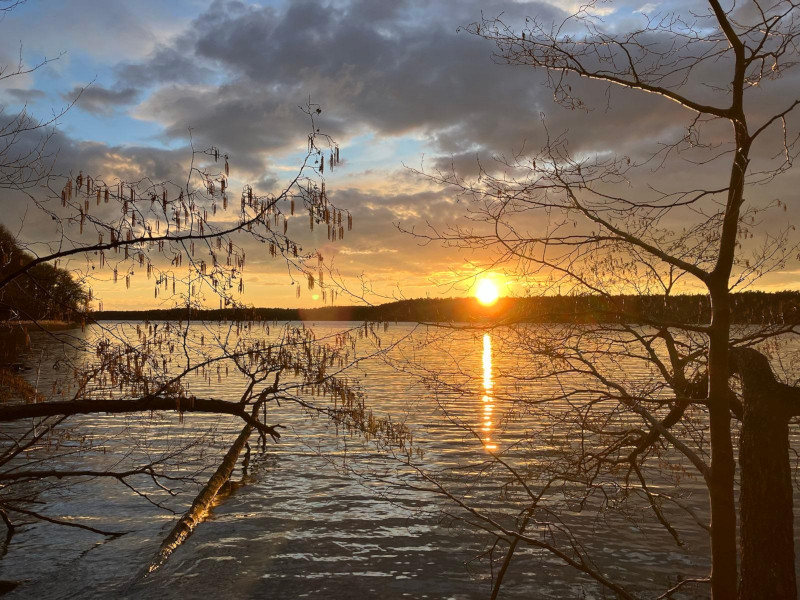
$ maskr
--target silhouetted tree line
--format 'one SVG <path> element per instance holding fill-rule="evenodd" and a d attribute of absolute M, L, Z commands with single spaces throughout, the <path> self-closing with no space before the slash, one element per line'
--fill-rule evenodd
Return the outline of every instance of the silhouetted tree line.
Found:
<path fill-rule="evenodd" d="M 99 320 L 184 320 L 188 318 L 208 320 L 325 321 L 472 322 L 594 323 L 617 322 L 625 315 L 639 315 L 642 323 L 653 321 L 667 322 L 672 321 L 705 323 L 710 320 L 709 297 L 704 295 L 642 296 L 557 296 L 526 298 L 502 298 L 492 307 L 483 307 L 473 298 L 421 299 L 410 299 L 373 306 L 341 306 L 306 309 L 252 308 L 201 310 L 188 311 L 185 307 L 161 310 L 129 311 L 106 311 L 95 313 L 94 317 Z M 751 323 L 755 324 L 800 322 L 800 292 L 786 291 L 768 293 L 754 291 L 732 294 L 732 318 L 735 323 Z"/>
<path fill-rule="evenodd" d="M 34 266 L 0 290 L 0 320 L 20 319 L 25 320 L 39 320 L 48 319 L 69 320 L 74 318 L 78 312 L 83 311 L 89 298 L 89 294 L 80 283 L 74 280 L 70 272 L 47 263 L 42 263 Z M 33 261 L 34 257 L 22 249 L 13 235 L 5 226 L 0 225 L 0 279 Z"/>

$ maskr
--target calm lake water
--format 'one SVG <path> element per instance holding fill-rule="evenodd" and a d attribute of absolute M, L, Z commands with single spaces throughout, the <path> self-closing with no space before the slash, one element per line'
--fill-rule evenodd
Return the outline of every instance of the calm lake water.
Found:
<path fill-rule="evenodd" d="M 73 488 L 53 481 L 41 496 L 48 502 L 44 513 L 56 517 L 75 516 L 91 526 L 131 532 L 110 541 L 90 533 L 44 523 L 31 524 L 13 536 L 0 563 L 0 579 L 25 580 L 8 598 L 84 598 L 89 597 L 170 598 L 228 597 L 257 598 L 487 598 L 492 588 L 487 554 L 494 538 L 449 516 L 458 513 L 451 501 L 419 488 L 428 487 L 402 459 L 357 436 L 345 434 L 324 419 L 311 417 L 294 406 L 270 407 L 271 421 L 288 426 L 279 444 L 268 444 L 265 453 L 254 450 L 246 475 L 238 468 L 232 479 L 243 482 L 223 497 L 210 515 L 159 571 L 144 577 L 143 570 L 178 516 L 157 508 L 116 481 L 94 480 Z M 433 333 L 400 323 L 381 333 L 382 345 L 404 338 L 393 352 L 394 368 L 377 358 L 362 362 L 347 375 L 361 382 L 374 413 L 407 423 L 414 436 L 414 465 L 442 481 L 461 498 L 512 525 L 520 500 L 505 493 L 490 452 L 527 462 L 559 449 L 556 440 L 576 435 L 549 424 L 545 410 L 516 404 L 536 383 L 519 383 L 525 357 L 505 347 L 503 332 Z M 620 578 L 634 590 L 664 590 L 679 577 L 704 575 L 707 570 L 707 537 L 683 509 L 665 508 L 681 530 L 684 547 L 677 546 L 640 503 L 625 511 L 578 509 L 565 511 L 581 541 L 607 575 Z M 176 471 L 189 474 L 206 467 L 198 479 L 205 480 L 242 426 L 239 421 L 228 417 L 168 414 L 154 417 L 148 415 L 75 417 L 71 419 L 70 438 L 59 441 L 61 451 L 73 445 L 76 451 L 61 459 L 65 466 L 83 469 L 122 464 L 200 437 L 200 443 L 176 461 Z M 612 596 L 549 554 L 520 547 L 507 576 L 502 598 L 604 598 Z M 53 338 L 37 332 L 23 360 L 43 366 L 26 371 L 26 377 L 44 391 L 71 373 L 50 369 L 54 359 L 70 353 Z M 653 491 L 676 495 L 704 521 L 707 497 L 702 483 L 675 460 L 674 474 L 653 483 Z M 238 400 L 242 389 L 235 377 L 211 378 L 192 383 L 194 394 Z M 446 387 L 435 393 L 412 373 L 395 367 L 414 364 L 439 372 L 448 383 L 457 382 L 461 391 Z M 154 497 L 180 515 L 193 500 L 197 485 L 177 484 L 184 492 L 175 499 L 155 490 Z M 353 325 L 344 322 L 313 325 L 319 337 Z M 77 338 L 91 338 L 97 330 L 64 332 Z M 525 436 L 540 443 L 521 447 L 516 443 Z M 92 450 L 78 451 L 78 440 L 91 442 Z M 694 588 L 688 597 L 705 597 L 705 590 Z M 42 452 L 33 452 L 25 459 L 33 463 Z"/>

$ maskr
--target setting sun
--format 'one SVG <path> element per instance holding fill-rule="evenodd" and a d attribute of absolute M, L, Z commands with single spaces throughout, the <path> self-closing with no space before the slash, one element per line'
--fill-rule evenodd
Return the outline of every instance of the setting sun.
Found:
<path fill-rule="evenodd" d="M 499 296 L 499 291 L 497 285 L 490 279 L 482 279 L 477 284 L 475 288 L 475 296 L 480 303 L 487 306 L 495 303 Z"/>

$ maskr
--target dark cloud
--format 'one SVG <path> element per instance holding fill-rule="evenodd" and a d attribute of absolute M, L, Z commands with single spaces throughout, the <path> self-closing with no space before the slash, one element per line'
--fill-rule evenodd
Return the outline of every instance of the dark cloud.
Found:
<path fill-rule="evenodd" d="M 380 23 L 391 22 L 396 18 L 402 15 L 411 3 L 411 0 L 397 0 L 390 2 L 376 2 L 373 0 L 353 0 L 348 10 L 348 13 L 359 16 L 363 21 L 374 23 Z"/>
<path fill-rule="evenodd" d="M 489 44 L 457 30 L 456 25 L 480 17 L 479 2 L 460 3 L 457 10 L 446 10 L 451 4 L 434 3 L 429 6 L 415 0 L 395 3 L 360 2 L 328 4 L 313 0 L 289 2 L 283 12 L 271 7 L 255 7 L 236 2 L 215 2 L 171 48 L 160 48 L 148 61 L 118 67 L 121 85 L 170 82 L 151 97 L 141 112 L 164 123 L 167 135 L 184 135 L 189 127 L 208 132 L 209 139 L 229 139 L 248 155 L 293 146 L 307 133 L 307 124 L 295 107 L 309 97 L 326 107 L 324 126 L 330 134 L 359 133 L 366 128 L 384 136 L 415 132 L 444 140 L 443 131 L 461 131 L 439 147 L 443 152 L 462 151 L 476 144 L 508 143 L 510 134 L 519 130 L 519 123 L 533 121 L 546 95 L 529 72 L 514 71 L 493 65 Z M 487 3 L 483 9 L 492 12 L 512 11 L 516 19 L 528 11 L 555 17 L 560 11 L 545 3 Z M 203 80 L 202 70 L 214 68 L 223 85 L 196 85 Z"/>
<path fill-rule="evenodd" d="M 258 178 L 271 156 L 302 144 L 311 130 L 311 122 L 298 106 L 298 97 L 302 102 L 302 93 L 274 94 L 266 87 L 242 81 L 237 81 L 220 87 L 179 85 L 164 87 L 153 94 L 137 111 L 144 118 L 154 118 L 163 123 L 167 138 L 186 138 L 190 129 L 194 140 L 200 146 L 215 145 L 229 151 L 238 168 L 245 170 L 253 176 Z M 342 130 L 330 119 L 326 126 L 326 132 L 338 137 Z"/>
<path fill-rule="evenodd" d="M 138 96 L 137 90 L 131 86 L 113 90 L 94 84 L 83 88 L 77 87 L 61 96 L 68 102 L 76 101 L 76 106 L 81 109 L 94 114 L 108 116 L 112 114 L 115 108 L 133 104 Z"/>
<path fill-rule="evenodd" d="M 67 175 L 74 177 L 80 172 L 91 175 L 95 180 L 113 186 L 120 180 L 132 182 L 148 179 L 153 182 L 173 181 L 179 185 L 185 181 L 191 152 L 188 148 L 169 150 L 138 146 L 122 146 L 76 140 L 64 132 L 46 129 L 22 132 L 15 140 L 13 152 L 36 161 L 36 154 L 31 155 L 29 151 L 38 149 L 46 137 L 43 155 L 43 170 L 49 173 L 40 186 L 25 193 L 5 188 L 0 193 L 0 204 L 3 210 L 0 221 L 19 234 L 22 242 L 34 253 L 44 253 L 62 243 L 62 232 L 73 242 L 90 243 L 97 240 L 97 232 L 91 227 L 86 228 L 81 236 L 77 222 L 58 221 L 51 216 L 63 214 L 59 194 Z M 91 204 L 91 214 L 113 223 L 119 216 L 119 206 L 112 203 Z M 68 264 L 80 267 L 84 257 L 77 257 Z M 29 193 L 34 195 L 36 202 L 32 202 Z"/>
<path fill-rule="evenodd" d="M 142 62 L 133 63 L 129 62 L 118 65 L 116 71 L 118 79 L 126 85 L 138 88 L 151 87 L 166 83 L 200 83 L 213 75 L 213 70 L 200 64 L 191 52 L 191 42 L 186 36 L 182 36 L 175 43 L 174 47 L 159 46 Z"/>
<path fill-rule="evenodd" d="M 542 74 L 528 68 L 507 66 L 492 58 L 493 45 L 458 28 L 486 16 L 502 16 L 504 22 L 521 27 L 527 15 L 545 22 L 562 20 L 567 14 L 550 3 L 491 0 L 454 2 L 411 0 L 391 3 L 295 0 L 281 9 L 216 0 L 170 48 L 162 47 L 148 61 L 119 68 L 122 83 L 170 82 L 155 93 L 141 109 L 141 115 L 163 122 L 167 136 L 184 136 L 191 126 L 201 137 L 240 152 L 255 167 L 264 154 L 293 148 L 307 135 L 307 124 L 295 107 L 309 97 L 325 106 L 324 129 L 338 137 L 370 131 L 380 136 L 421 135 L 442 155 L 508 154 L 524 145 L 539 147 L 545 135 L 539 117 L 546 112 L 548 127 L 554 132 L 569 131 L 575 152 L 614 148 L 623 153 L 640 146 L 643 137 L 655 139 L 693 117 L 679 106 L 656 96 L 642 102 L 642 95 L 615 88 L 609 91 L 595 82 L 573 81 L 574 91 L 585 99 L 590 112 L 569 111 L 555 105 Z M 698 71 L 703 83 L 724 82 L 724 67 L 718 61 Z M 620 22 L 634 19 L 641 4 L 615 3 Z M 652 44 L 671 44 L 671 39 L 652 39 Z M 217 74 L 212 79 L 203 73 L 209 68 Z M 701 85 L 698 90 L 708 93 L 712 88 Z"/>
<path fill-rule="evenodd" d="M 43 91 L 34 89 L 26 89 L 13 88 L 6 90 L 6 93 L 14 99 L 21 102 L 27 102 L 45 97 L 46 95 Z"/>

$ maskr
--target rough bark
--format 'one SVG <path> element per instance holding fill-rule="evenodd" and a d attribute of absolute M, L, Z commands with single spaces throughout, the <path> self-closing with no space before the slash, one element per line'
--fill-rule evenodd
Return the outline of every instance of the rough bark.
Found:
<path fill-rule="evenodd" d="M 740 445 L 741 490 L 740 494 L 741 560 L 739 591 L 739 600 L 753 600 L 767 598 L 778 600 L 797 598 L 793 528 L 793 492 L 789 451 L 788 425 L 791 415 L 795 413 L 800 390 L 776 381 L 766 357 L 752 349 L 736 350 L 733 367 L 740 373 L 743 387 L 744 405 Z"/>
<path fill-rule="evenodd" d="M 716 600 L 727 600 L 735 598 L 737 593 L 737 556 L 735 486 L 735 464 L 733 442 L 731 435 L 731 414 L 729 404 L 729 380 L 728 351 L 730 320 L 730 310 L 727 277 L 723 277 L 725 284 L 712 291 L 712 321 L 709 342 L 708 368 L 709 378 L 708 400 L 711 450 L 711 463 L 708 485 L 711 515 L 711 543 L 712 565 L 711 579 L 712 597 Z"/>

